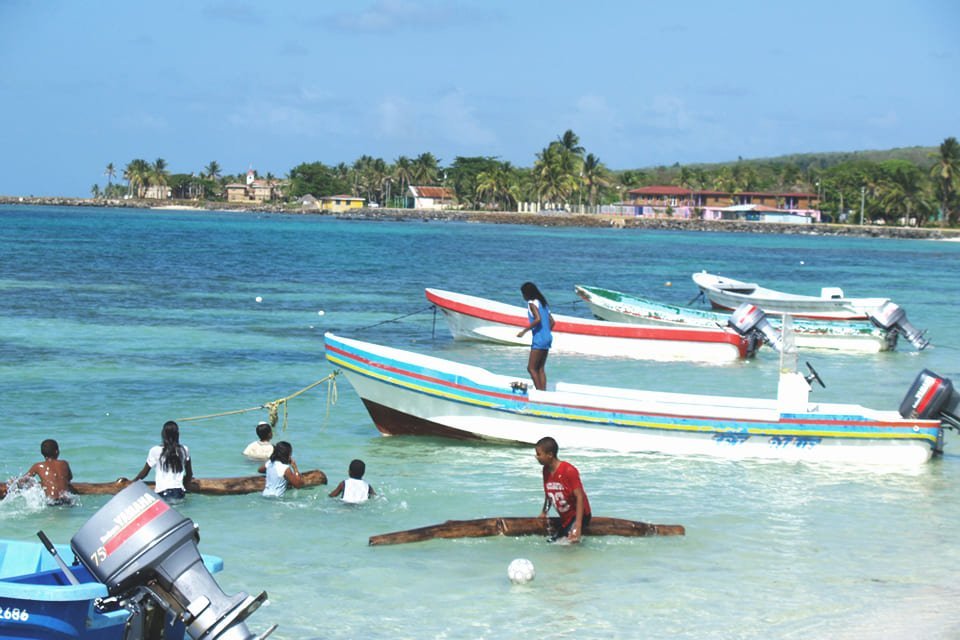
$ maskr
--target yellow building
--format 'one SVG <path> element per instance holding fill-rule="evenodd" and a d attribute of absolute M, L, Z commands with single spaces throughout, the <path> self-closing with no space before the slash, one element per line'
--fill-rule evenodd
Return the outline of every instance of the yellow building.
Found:
<path fill-rule="evenodd" d="M 319 207 L 322 211 L 337 212 L 342 212 L 359 209 L 363 207 L 365 203 L 365 199 L 360 197 L 355 197 L 347 195 L 335 195 L 333 196 L 324 196 L 317 199 L 319 203 Z"/>

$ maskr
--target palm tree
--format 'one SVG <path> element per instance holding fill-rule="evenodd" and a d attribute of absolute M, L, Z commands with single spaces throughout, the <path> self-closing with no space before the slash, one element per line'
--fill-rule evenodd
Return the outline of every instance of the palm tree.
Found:
<path fill-rule="evenodd" d="M 611 186 L 612 182 L 609 172 L 603 163 L 594 154 L 590 153 L 584 159 L 581 171 L 581 183 L 587 192 L 589 204 L 595 206 L 603 191 Z"/>
<path fill-rule="evenodd" d="M 412 160 L 405 156 L 399 156 L 394 163 L 393 177 L 400 185 L 401 194 L 405 197 L 407 192 L 407 187 L 411 184 L 414 177 Z"/>
<path fill-rule="evenodd" d="M 144 189 L 150 173 L 150 164 L 146 161 L 142 159 L 133 159 L 125 168 L 122 177 L 128 181 L 128 192 L 138 198 L 142 198 Z"/>
<path fill-rule="evenodd" d="M 887 173 L 878 184 L 878 198 L 885 220 L 894 222 L 901 218 L 909 225 L 912 218 L 916 218 L 918 226 L 922 226 L 929 212 L 933 209 L 928 195 L 927 188 L 922 171 L 916 166 L 910 163 L 902 161 L 891 161 L 884 164 L 888 167 Z"/>
<path fill-rule="evenodd" d="M 570 195 L 577 189 L 579 168 L 575 165 L 575 157 L 561 142 L 557 141 L 550 144 L 537 155 L 537 160 L 534 165 L 534 173 L 537 181 L 538 201 L 543 202 L 562 203 L 566 204 Z"/>
<path fill-rule="evenodd" d="M 476 195 L 478 202 L 487 198 L 492 201 L 497 209 L 505 211 L 515 209 L 519 196 L 519 180 L 513 168 L 509 162 L 504 162 L 488 171 L 480 172 L 476 178 Z"/>
<path fill-rule="evenodd" d="M 156 196 L 161 196 L 163 189 L 167 184 L 167 177 L 170 175 L 166 168 L 167 164 L 165 160 L 161 158 L 157 158 L 150 168 L 148 179 L 151 183 L 157 187 L 158 187 Z"/>
<path fill-rule="evenodd" d="M 424 152 L 414 160 L 412 169 L 413 177 L 420 185 L 428 185 L 436 183 L 439 173 L 439 161 L 429 152 Z"/>
<path fill-rule="evenodd" d="M 108 192 L 112 183 L 112 179 L 116 177 L 116 170 L 113 163 L 109 162 L 105 169 L 104 174 L 108 179 L 107 191 L 108 189 Z"/>
<path fill-rule="evenodd" d="M 558 137 L 558 141 L 566 151 L 576 156 L 582 156 L 584 152 L 584 148 L 580 144 L 579 138 L 573 131 L 568 129 L 562 136 Z"/>
<path fill-rule="evenodd" d="M 101 194 L 100 188 L 98 184 L 93 184 L 90 191 L 93 198 L 96 199 L 100 198 Z"/>
<path fill-rule="evenodd" d="M 936 161 L 929 174 L 934 181 L 940 203 L 942 216 L 945 222 L 952 224 L 955 220 L 955 212 L 951 211 L 951 205 L 955 202 L 960 191 L 960 144 L 955 137 L 948 137 L 941 143 L 938 154 L 934 154 Z"/>
<path fill-rule="evenodd" d="M 221 168 L 217 161 L 211 161 L 204 169 L 202 175 L 205 175 L 208 179 L 212 180 L 216 180 L 220 177 L 221 173 Z"/>

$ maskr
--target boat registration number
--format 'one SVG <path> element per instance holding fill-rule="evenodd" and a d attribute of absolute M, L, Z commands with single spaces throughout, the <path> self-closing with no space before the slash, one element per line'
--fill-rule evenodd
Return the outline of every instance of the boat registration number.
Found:
<path fill-rule="evenodd" d="M 28 620 L 30 616 L 27 610 L 25 609 L 7 607 L 5 608 L 0 608 L 0 619 L 23 622 Z"/>
<path fill-rule="evenodd" d="M 781 448 L 792 446 L 799 448 L 812 448 L 821 442 L 821 438 L 817 437 L 782 436 L 775 436 L 770 438 L 769 442 L 771 446 Z"/>

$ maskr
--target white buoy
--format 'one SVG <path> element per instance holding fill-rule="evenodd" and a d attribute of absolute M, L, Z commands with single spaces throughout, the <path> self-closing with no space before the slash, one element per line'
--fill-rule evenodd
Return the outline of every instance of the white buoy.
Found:
<path fill-rule="evenodd" d="M 255 300 L 257 303 L 261 303 L 263 299 L 261 296 L 256 296 Z"/>
<path fill-rule="evenodd" d="M 507 569 L 507 575 L 511 582 L 515 584 L 524 584 L 528 583 L 534 579 L 536 574 L 534 565 L 529 559 L 522 558 L 512 560 Z"/>
<path fill-rule="evenodd" d="M 326 314 L 325 313 L 323 310 L 318 310 L 317 314 L 318 316 L 322 316 Z"/>

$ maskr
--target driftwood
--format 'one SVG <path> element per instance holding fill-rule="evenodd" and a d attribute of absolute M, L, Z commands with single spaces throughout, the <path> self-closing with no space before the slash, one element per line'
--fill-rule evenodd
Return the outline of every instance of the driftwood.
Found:
<path fill-rule="evenodd" d="M 371 546 L 417 542 L 438 538 L 455 538 L 495 536 L 548 535 L 559 526 L 559 518 L 544 519 L 535 517 L 506 517 L 502 518 L 486 518 L 471 520 L 451 520 L 440 524 L 402 531 L 372 536 L 368 539 Z M 584 535 L 593 536 L 609 535 L 639 537 L 648 536 L 666 536 L 685 535 L 685 528 L 681 525 L 652 524 L 616 518 L 602 517 L 593 517 L 584 530 Z"/>
<path fill-rule="evenodd" d="M 252 476 L 217 478 L 194 478 L 187 488 L 188 492 L 207 495 L 235 495 L 262 492 L 266 480 L 263 475 L 252 475 Z M 110 495 L 115 494 L 130 484 L 130 480 L 119 480 L 111 482 L 71 482 L 72 492 L 79 495 Z M 302 473 L 303 486 L 308 487 L 327 484 L 327 476 L 320 470 L 311 470 Z M 0 499 L 6 496 L 7 490 L 7 483 L 0 483 Z M 154 482 L 146 482 L 149 486 L 153 487 Z"/>

